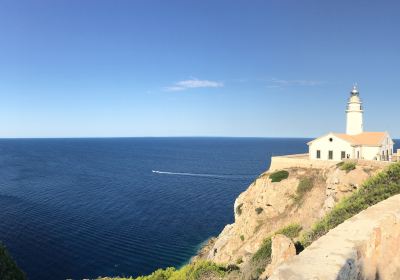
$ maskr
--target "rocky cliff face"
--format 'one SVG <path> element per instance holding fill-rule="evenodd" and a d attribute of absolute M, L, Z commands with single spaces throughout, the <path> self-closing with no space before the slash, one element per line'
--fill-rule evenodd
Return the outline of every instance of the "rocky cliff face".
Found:
<path fill-rule="evenodd" d="M 296 223 L 306 229 L 331 209 L 339 200 L 355 191 L 366 179 L 380 171 L 380 167 L 370 167 L 359 165 L 353 170 L 348 172 L 336 166 L 318 169 L 304 168 L 287 168 L 290 177 L 279 182 L 272 182 L 269 176 L 271 172 L 267 171 L 254 181 L 247 190 L 237 198 L 234 205 L 235 213 L 235 223 L 226 226 L 219 236 L 209 244 L 207 252 L 203 252 L 203 257 L 218 263 L 244 265 L 258 249 L 266 237 L 281 228 L 289 224 Z"/>

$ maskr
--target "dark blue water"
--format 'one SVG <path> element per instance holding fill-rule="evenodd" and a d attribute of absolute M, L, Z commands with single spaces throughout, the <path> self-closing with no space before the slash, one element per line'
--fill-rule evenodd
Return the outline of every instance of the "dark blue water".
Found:
<path fill-rule="evenodd" d="M 307 152 L 306 139 L 209 138 L 120 138 L 116 139 L 40 139 L 0 140 L 0 239 L 7 246 L 19 265 L 28 275 L 30 279 L 57 279 L 123 275 L 133 275 L 146 274 L 161 267 L 182 265 L 194 254 L 201 243 L 211 236 L 217 235 L 225 225 L 233 221 L 233 202 L 238 195 L 248 187 L 252 180 L 268 167 L 270 155 Z M 156 173 L 151 171 L 158 171 L 185 174 Z"/>

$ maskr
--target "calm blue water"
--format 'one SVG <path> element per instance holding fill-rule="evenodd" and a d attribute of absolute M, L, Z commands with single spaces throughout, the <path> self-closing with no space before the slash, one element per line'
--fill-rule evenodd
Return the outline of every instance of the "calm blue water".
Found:
<path fill-rule="evenodd" d="M 255 177 L 269 166 L 270 155 L 305 152 L 307 139 L 207 138 L 120 138 L 116 139 L 46 139 L 0 140 L 0 239 L 9 249 L 19 265 L 28 275 L 30 279 L 57 279 L 105 276 L 146 274 L 160 267 L 183 265 L 195 252 L 199 245 L 210 236 L 217 235 L 225 225 L 233 221 L 233 203 L 238 194 L 245 190 Z"/>

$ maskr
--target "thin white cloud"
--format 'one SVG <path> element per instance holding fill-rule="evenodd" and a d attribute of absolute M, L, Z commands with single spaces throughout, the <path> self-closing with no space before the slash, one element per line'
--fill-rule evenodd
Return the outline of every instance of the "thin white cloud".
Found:
<path fill-rule="evenodd" d="M 201 80 L 194 78 L 192 78 L 192 79 L 180 81 L 175 83 L 171 86 L 165 87 L 166 92 L 167 91 L 181 91 L 194 88 L 219 88 L 224 86 L 225 85 L 221 82 L 206 80 Z"/>
<path fill-rule="evenodd" d="M 274 85 L 283 87 L 284 86 L 316 86 L 324 84 L 324 82 L 323 81 L 311 80 L 293 80 L 275 79 L 271 79 L 270 82 Z"/>

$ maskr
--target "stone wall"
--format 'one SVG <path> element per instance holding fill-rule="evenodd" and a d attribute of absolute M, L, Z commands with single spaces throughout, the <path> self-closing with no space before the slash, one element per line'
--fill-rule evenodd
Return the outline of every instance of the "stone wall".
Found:
<path fill-rule="evenodd" d="M 354 160 L 348 159 L 350 160 L 345 160 L 343 161 L 357 162 L 357 165 L 369 167 L 372 167 L 383 168 L 393 163 L 393 162 L 386 161 L 368 160 L 361 160 L 363 159 Z"/>
<path fill-rule="evenodd" d="M 338 161 L 316 160 L 310 160 L 308 154 L 294 154 L 296 155 L 276 156 L 271 158 L 271 165 L 269 169 L 271 171 L 283 169 L 294 168 L 328 168 L 338 163 Z"/>
<path fill-rule="evenodd" d="M 400 195 L 396 195 L 367 209 L 330 231 L 307 248 L 301 253 L 278 267 L 273 273 L 269 280 L 307 279 L 330 280 L 374 279 L 387 280 L 400 279 Z"/>
<path fill-rule="evenodd" d="M 341 161 L 323 160 L 313 160 L 309 158 L 308 154 L 296 154 L 292 155 L 279 156 L 271 157 L 271 165 L 269 169 L 271 171 L 292 168 L 316 168 L 320 169 L 325 168 L 329 168 L 339 163 Z M 387 166 L 391 164 L 391 162 L 385 161 L 363 160 L 359 159 L 359 160 L 352 159 L 347 161 L 357 162 L 358 165 L 369 167 L 373 167 L 382 168 Z M 400 156 L 400 149 L 398 153 Z"/>

